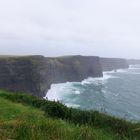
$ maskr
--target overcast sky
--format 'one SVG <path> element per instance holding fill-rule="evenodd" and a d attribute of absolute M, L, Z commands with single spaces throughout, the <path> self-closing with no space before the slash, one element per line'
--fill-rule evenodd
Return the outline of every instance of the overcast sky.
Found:
<path fill-rule="evenodd" d="M 0 0 L 0 54 L 14 54 L 18 55 L 41 54 L 47 56 L 72 55 L 76 54 L 87 55 L 94 55 L 110 57 L 138 58 L 140 58 L 140 0 Z"/>

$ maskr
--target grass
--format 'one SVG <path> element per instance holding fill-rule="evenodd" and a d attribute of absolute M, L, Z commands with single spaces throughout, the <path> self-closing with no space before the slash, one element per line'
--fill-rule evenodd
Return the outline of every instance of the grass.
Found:
<path fill-rule="evenodd" d="M 30 106 L 26 106 L 18 103 L 18 104 L 2 98 L 0 96 L 0 139 L 3 140 L 9 139 L 26 140 L 44 140 L 48 139 L 53 140 L 77 140 L 75 139 L 84 140 L 92 139 L 90 140 L 98 139 L 103 137 L 108 140 L 108 136 L 105 136 L 103 131 L 94 130 L 94 129 L 88 126 L 80 126 L 72 124 L 71 124 L 60 119 L 54 119 L 47 117 L 44 116 L 44 112 Z"/>
<path fill-rule="evenodd" d="M 83 111 L 76 109 L 70 109 L 59 103 L 42 100 L 35 97 L 30 96 L 22 94 L 16 94 L 0 90 L 0 140 L 14 139 L 15 140 L 140 140 L 140 124 L 138 123 L 127 122 L 127 121 L 112 117 L 98 112 L 88 111 Z"/>

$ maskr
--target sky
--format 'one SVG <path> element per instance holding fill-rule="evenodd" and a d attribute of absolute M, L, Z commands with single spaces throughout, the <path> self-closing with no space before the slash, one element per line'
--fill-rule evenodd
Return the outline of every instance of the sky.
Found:
<path fill-rule="evenodd" d="M 35 54 L 47 56 L 75 55 L 86 55 L 106 57 L 136 58 L 140 58 L 140 0 L 0 0 L 0 55 L 26 55 Z"/>

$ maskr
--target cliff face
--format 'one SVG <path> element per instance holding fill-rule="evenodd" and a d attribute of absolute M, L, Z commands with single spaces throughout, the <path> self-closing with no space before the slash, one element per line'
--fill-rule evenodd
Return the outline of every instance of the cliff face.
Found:
<path fill-rule="evenodd" d="M 28 56 L 26 57 L 0 57 L 0 88 L 2 89 L 6 89 L 12 91 L 16 91 L 25 92 L 39 96 L 43 94 L 42 92 L 41 94 L 41 86 L 40 86 L 42 81 L 41 80 L 41 75 L 44 57 L 40 56 Z"/>
<path fill-rule="evenodd" d="M 133 65 L 140 64 L 140 60 L 138 59 L 128 59 L 127 61 L 129 65 Z"/>
<path fill-rule="evenodd" d="M 69 56 L 52 58 L 48 58 L 41 56 L 37 56 L 15 57 L 0 57 L 0 89 L 5 89 L 13 91 L 27 92 L 28 93 L 36 96 L 41 97 L 45 96 L 46 93 L 52 83 L 61 83 L 69 81 L 71 82 L 74 81 L 81 81 L 86 78 L 91 77 L 102 77 L 102 71 L 108 71 L 116 69 L 124 68 L 128 68 L 128 65 L 125 59 L 105 58 L 101 58 L 93 56 L 82 56 L 76 55 L 78 56 Z"/>
<path fill-rule="evenodd" d="M 7 89 L 13 91 L 27 92 L 27 93 L 35 95 L 41 97 L 43 97 L 48 89 L 49 89 L 51 84 L 53 83 L 57 83 L 69 81 L 80 81 L 86 78 L 91 77 L 101 77 L 102 75 L 102 68 L 100 62 L 99 57 L 69 56 L 65 57 L 51 58 L 46 58 L 42 56 L 29 56 L 25 57 L 0 57 L 0 88 L 3 89 Z"/>
<path fill-rule="evenodd" d="M 126 59 L 112 58 L 100 58 L 101 64 L 104 72 L 105 71 L 110 71 L 118 69 L 122 69 L 129 68 L 129 66 Z"/>
<path fill-rule="evenodd" d="M 47 83 L 57 83 L 71 81 L 80 81 L 86 78 L 91 77 L 102 77 L 102 68 L 100 62 L 99 57 L 87 56 L 69 56 L 65 57 L 49 58 L 46 58 L 46 70 L 48 79 Z"/>

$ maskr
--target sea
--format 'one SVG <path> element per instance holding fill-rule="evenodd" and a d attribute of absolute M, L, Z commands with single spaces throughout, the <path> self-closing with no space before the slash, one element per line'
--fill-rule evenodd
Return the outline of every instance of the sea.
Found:
<path fill-rule="evenodd" d="M 120 69 L 116 71 L 112 71 L 104 72 L 102 78 L 94 78 L 90 77 L 86 79 L 81 82 L 69 82 L 57 84 L 52 84 L 50 89 L 46 95 L 47 99 L 53 101 L 59 101 L 69 107 L 78 108 L 85 110 L 95 110 L 101 112 L 106 113 L 110 115 L 125 119 L 132 121 L 140 121 L 140 65 L 130 65 L 128 69 Z"/>

